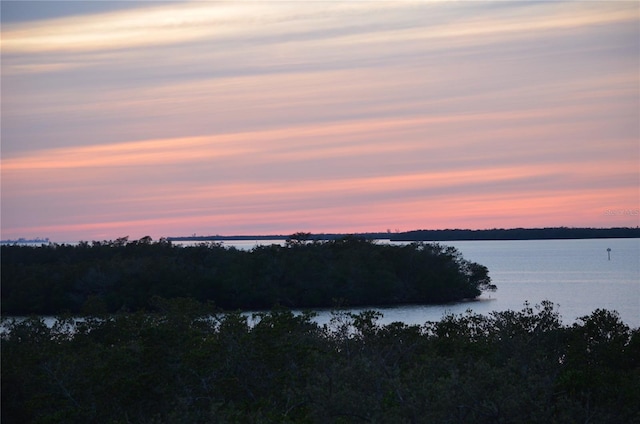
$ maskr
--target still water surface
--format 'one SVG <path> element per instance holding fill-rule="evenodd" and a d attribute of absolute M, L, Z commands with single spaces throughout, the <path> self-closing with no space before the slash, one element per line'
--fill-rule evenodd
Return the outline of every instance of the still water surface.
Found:
<path fill-rule="evenodd" d="M 564 323 L 568 325 L 599 308 L 617 311 L 624 322 L 631 327 L 640 327 L 640 239 L 535 240 L 509 241 L 471 241 L 441 242 L 441 244 L 455 246 L 465 258 L 487 266 L 493 282 L 498 288 L 497 292 L 485 293 L 476 300 L 443 305 L 358 308 L 350 310 L 354 312 L 369 309 L 380 311 L 384 316 L 379 322 L 383 324 L 399 321 L 409 324 L 423 324 L 427 321 L 438 321 L 447 313 L 460 314 L 469 309 L 478 314 L 488 314 L 493 311 L 521 310 L 527 300 L 532 306 L 546 300 L 555 303 Z M 272 244 L 268 241 L 244 241 L 240 242 L 225 242 L 224 245 L 244 249 L 252 248 L 259 244 Z M 327 323 L 331 317 L 330 310 L 319 310 L 316 322 Z M 609 261 L 607 248 L 611 249 Z"/>

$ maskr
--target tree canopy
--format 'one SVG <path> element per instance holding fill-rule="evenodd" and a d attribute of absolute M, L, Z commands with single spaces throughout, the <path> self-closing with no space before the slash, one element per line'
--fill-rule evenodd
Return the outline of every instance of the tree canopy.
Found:
<path fill-rule="evenodd" d="M 249 251 L 227 248 L 218 243 L 204 243 L 194 246 L 178 246 L 164 239 L 155 242 L 149 237 L 131 241 L 125 237 L 110 241 L 62 245 L 54 244 L 37 247 L 10 245 L 1 247 L 2 283 L 2 313 L 8 315 L 114 312 L 124 310 L 154 309 L 150 301 L 155 296 L 166 298 L 185 297 L 204 302 L 212 302 L 224 309 L 268 309 L 276 305 L 294 308 L 317 307 L 330 307 L 336 304 L 356 306 L 414 303 L 438 303 L 477 297 L 484 290 L 493 290 L 487 267 L 465 260 L 455 248 L 435 244 L 415 243 L 402 246 L 377 243 L 353 236 L 324 242 L 309 240 L 305 233 L 292 235 L 285 245 L 258 246 Z"/>
<path fill-rule="evenodd" d="M 3 423 L 192 423 L 449 423 L 558 423 L 562 422 L 637 423 L 640 419 L 640 332 L 625 325 L 614 312 L 599 309 L 570 326 L 564 326 L 551 303 L 483 316 L 470 313 L 444 316 L 442 320 L 418 326 L 399 323 L 378 325 L 379 313 L 368 311 L 356 314 L 336 310 L 330 324 L 316 325 L 311 314 L 296 314 L 282 308 L 256 314 L 251 321 L 240 313 L 222 313 L 208 305 L 185 299 L 154 299 L 157 313 L 120 313 L 82 319 L 60 317 L 50 326 L 40 318 L 2 320 L 2 363 L 1 418 Z"/>

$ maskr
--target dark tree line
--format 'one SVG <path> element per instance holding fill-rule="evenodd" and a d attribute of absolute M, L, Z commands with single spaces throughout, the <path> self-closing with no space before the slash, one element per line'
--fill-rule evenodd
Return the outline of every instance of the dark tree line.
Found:
<path fill-rule="evenodd" d="M 468 313 L 417 326 L 394 323 L 383 326 L 377 323 L 379 313 L 368 311 L 356 315 L 337 311 L 328 326 L 314 323 L 310 314 L 296 315 L 282 308 L 258 314 L 252 324 L 240 313 L 222 314 L 206 305 L 182 299 L 168 301 L 155 298 L 156 313 L 120 313 L 78 320 L 61 317 L 52 326 L 37 318 L 3 321 L 1 413 L 2 424 L 57 423 L 378 423 L 640 423 L 640 332 L 625 325 L 615 313 L 599 309 L 570 326 L 563 326 L 551 303 L 483 316 Z"/>
<path fill-rule="evenodd" d="M 523 228 L 501 229 L 472 230 L 466 229 L 420 230 L 389 234 L 391 241 L 451 241 L 474 240 L 534 240 L 557 239 L 587 239 L 610 238 L 640 238 L 640 227 L 630 228 L 626 227 L 612 228 L 580 228 L 558 227 L 548 227 L 546 228 Z"/>
<path fill-rule="evenodd" d="M 357 237 L 370 240 L 383 239 L 389 239 L 393 241 L 447 241 L 480 240 L 523 240 L 556 239 L 587 239 L 610 238 L 640 238 L 640 227 L 591 228 L 587 227 L 545 227 L 543 228 L 513 228 L 505 229 L 501 228 L 474 230 L 466 229 L 417 230 L 402 232 L 378 232 L 356 233 Z M 169 237 L 169 241 L 203 241 L 248 240 L 285 240 L 291 236 L 281 235 L 204 236 Z M 314 234 L 308 233 L 307 239 L 321 241 L 342 239 L 346 235 L 337 233 L 318 233 Z M 638 210 L 628 210 L 622 212 L 638 215 Z M 611 213 L 618 213 L 622 211 L 611 211 Z"/>
<path fill-rule="evenodd" d="M 380 244 L 354 237 L 324 242 L 306 240 L 307 235 L 300 233 L 291 237 L 285 245 L 258 246 L 250 251 L 227 248 L 215 243 L 206 243 L 189 247 L 177 246 L 164 239 L 154 242 L 148 237 L 132 241 L 125 238 L 102 242 L 82 242 L 78 245 L 49 245 L 38 247 L 2 246 L 1 256 L 2 274 L 2 314 L 9 315 L 116 312 L 153 308 L 149 300 L 156 296 L 167 298 L 181 297 L 213 302 L 222 309 L 268 309 L 276 305 L 294 308 L 393 304 L 410 303 L 437 303 L 476 297 L 484 290 L 494 289 L 485 266 L 465 260 L 456 249 L 435 244 L 420 243 L 403 246 Z"/>

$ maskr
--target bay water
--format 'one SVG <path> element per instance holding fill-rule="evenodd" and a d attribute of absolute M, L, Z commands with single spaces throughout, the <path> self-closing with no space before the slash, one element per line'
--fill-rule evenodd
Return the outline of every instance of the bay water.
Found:
<path fill-rule="evenodd" d="M 422 325 L 427 321 L 437 321 L 447 314 L 461 314 L 469 310 L 475 313 L 486 315 L 494 311 L 523 310 L 526 301 L 533 307 L 545 300 L 553 302 L 561 316 L 564 324 L 568 325 L 598 309 L 617 311 L 624 322 L 634 328 L 640 327 L 640 238 L 628 239 L 531 240 L 438 242 L 457 248 L 465 259 L 485 265 L 493 282 L 498 288 L 496 292 L 486 292 L 474 300 L 438 305 L 403 305 L 387 307 L 377 307 L 349 308 L 350 312 L 357 313 L 364 310 L 375 310 L 384 314 L 378 323 L 385 324 L 396 321 L 412 324 Z M 246 250 L 259 245 L 282 244 L 282 241 L 246 241 L 227 241 L 222 244 Z M 327 323 L 331 318 L 331 309 L 314 310 L 318 315 L 315 320 L 320 323 Z M 377 243 L 390 242 L 382 240 Z"/>

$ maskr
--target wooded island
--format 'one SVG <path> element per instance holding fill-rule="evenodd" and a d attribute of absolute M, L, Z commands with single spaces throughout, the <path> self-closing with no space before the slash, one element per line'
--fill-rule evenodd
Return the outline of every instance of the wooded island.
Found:
<path fill-rule="evenodd" d="M 295 234 L 283 245 L 258 246 L 249 251 L 228 248 L 216 243 L 204 243 L 194 246 L 178 246 L 164 239 L 155 242 L 148 237 L 132 241 L 125 238 L 109 241 L 63 245 L 51 244 L 38 247 L 11 245 L 2 246 L 2 315 L 55 314 L 64 313 L 83 314 L 154 309 L 149 300 L 157 296 L 169 299 L 178 297 L 191 298 L 201 302 L 211 302 L 223 309 L 268 309 L 278 305 L 293 308 L 382 305 L 417 303 L 423 304 L 448 302 L 479 296 L 482 290 L 495 290 L 485 266 L 465 260 L 455 248 L 435 244 L 415 243 L 403 246 L 376 243 L 355 236 L 323 242 L 308 240 L 307 234 Z"/>

